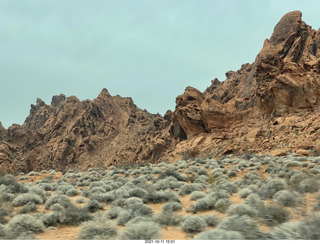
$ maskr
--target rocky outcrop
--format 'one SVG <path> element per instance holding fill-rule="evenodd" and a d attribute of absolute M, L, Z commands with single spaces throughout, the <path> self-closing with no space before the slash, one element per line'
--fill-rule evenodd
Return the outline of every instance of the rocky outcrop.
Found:
<path fill-rule="evenodd" d="M 266 40 L 261 51 L 257 56 L 254 63 L 242 65 L 241 69 L 235 72 L 231 71 L 226 73 L 227 80 L 220 82 L 216 79 L 212 81 L 211 85 L 202 93 L 194 88 L 188 87 L 182 95 L 178 96 L 174 113 L 172 128 L 176 128 L 177 136 L 181 131 L 184 137 L 175 136 L 180 139 L 175 151 L 175 156 L 191 150 L 196 155 L 207 154 L 220 155 L 224 153 L 242 153 L 249 151 L 267 153 L 279 148 L 289 152 L 296 152 L 306 146 L 310 151 L 315 145 L 319 134 L 311 128 L 317 127 L 319 114 L 320 92 L 320 31 L 315 31 L 301 19 L 302 14 L 298 10 L 284 15 L 275 27 L 271 38 Z M 296 143 L 307 136 L 309 143 Z"/>
<path fill-rule="evenodd" d="M 239 154 L 251 152 L 275 155 L 281 155 L 291 152 L 300 155 L 320 155 L 320 126 L 320 31 L 314 30 L 303 21 L 301 12 L 295 11 L 285 15 L 275 27 L 270 39 L 265 40 L 263 47 L 252 64 L 245 64 L 237 71 L 227 71 L 225 81 L 221 82 L 217 79 L 212 80 L 210 86 L 203 92 L 188 86 L 184 93 L 176 98 L 176 107 L 174 111 L 167 111 L 164 116 L 151 114 L 138 108 L 131 99 L 112 95 L 104 88 L 96 99 L 81 101 L 73 96 L 67 97 L 62 94 L 53 97 L 50 105 L 45 104 L 41 99 L 37 99 L 36 105 L 31 105 L 30 115 L 26 119 L 23 125 L 12 125 L 6 130 L 0 123 L 0 170 L 15 171 L 20 170 L 27 171 L 53 168 L 59 170 L 71 168 L 85 169 L 95 167 L 143 162 L 156 162 L 162 160 L 172 161 L 183 158 L 217 156 L 228 154 Z"/>
<path fill-rule="evenodd" d="M 0 146 L 0 167 L 4 169 L 21 170 L 26 171 L 52 168 L 61 170 L 73 167 L 74 168 L 86 169 L 90 167 L 100 167 L 113 164 L 126 164 L 141 161 L 155 161 L 165 152 L 168 146 L 167 140 L 161 137 L 163 129 L 169 126 L 170 122 L 158 114 L 154 115 L 138 108 L 133 102 L 131 98 L 123 98 L 119 96 L 112 96 L 104 88 L 96 99 L 81 101 L 73 96 L 66 98 L 63 94 L 53 97 L 50 105 L 45 104 L 41 99 L 37 99 L 36 105 L 31 105 L 30 115 L 26 119 L 23 125 L 14 125 L 8 128 L 5 134 L 9 140 L 3 141 Z"/>

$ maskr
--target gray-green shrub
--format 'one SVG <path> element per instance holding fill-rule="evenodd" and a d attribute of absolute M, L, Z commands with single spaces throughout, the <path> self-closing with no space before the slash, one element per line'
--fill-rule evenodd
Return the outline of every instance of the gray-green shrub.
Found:
<path fill-rule="evenodd" d="M 181 227 L 182 231 L 186 232 L 187 233 L 198 233 L 203 231 L 207 226 L 207 224 L 201 217 L 197 216 L 188 216 L 184 221 Z"/>

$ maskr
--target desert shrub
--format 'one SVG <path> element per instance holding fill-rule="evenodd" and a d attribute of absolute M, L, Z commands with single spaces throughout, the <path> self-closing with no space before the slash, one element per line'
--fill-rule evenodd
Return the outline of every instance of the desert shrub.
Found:
<path fill-rule="evenodd" d="M 95 186 L 91 188 L 90 192 L 93 193 L 106 193 L 106 192 L 105 188 L 104 188 L 100 186 Z"/>
<path fill-rule="evenodd" d="M 151 187 L 148 191 L 148 194 L 144 199 L 145 202 L 159 203 L 169 201 L 179 201 L 179 197 L 175 192 L 170 190 L 160 191 L 153 191 L 153 190 Z"/>
<path fill-rule="evenodd" d="M 201 216 L 204 221 L 205 221 L 207 225 L 213 227 L 217 226 L 220 221 L 220 217 L 216 214 L 212 214 L 210 215 L 205 215 Z"/>
<path fill-rule="evenodd" d="M 191 206 L 190 211 L 193 212 L 210 210 L 215 209 L 219 211 L 224 211 L 228 208 L 231 203 L 229 200 L 230 195 L 227 191 L 223 190 L 220 191 L 212 192 L 207 195 L 206 197 L 199 199 L 193 204 Z"/>
<path fill-rule="evenodd" d="M 78 239 L 85 240 L 106 240 L 115 239 L 118 233 L 118 229 L 112 221 L 106 221 L 102 219 L 98 219 L 90 221 L 84 223 L 81 229 L 78 234 Z"/>
<path fill-rule="evenodd" d="M 78 190 L 74 188 L 75 189 L 69 189 L 66 193 L 66 195 L 72 197 L 70 196 L 75 196 L 79 194 Z"/>
<path fill-rule="evenodd" d="M 32 202 L 28 202 L 28 203 L 24 205 L 22 209 L 19 210 L 19 213 L 22 214 L 23 214 L 36 211 L 38 209 L 38 205 Z"/>
<path fill-rule="evenodd" d="M 230 207 L 227 212 L 228 215 L 237 215 L 241 216 L 242 215 L 246 215 L 253 218 L 258 216 L 258 211 L 250 206 L 246 204 L 242 203 L 241 204 L 237 204 L 230 206 Z"/>
<path fill-rule="evenodd" d="M 94 200 L 99 202 L 103 202 L 106 203 L 111 202 L 115 199 L 115 195 L 111 194 L 111 192 L 107 193 L 96 193 L 90 194 L 89 198 L 90 200 Z"/>
<path fill-rule="evenodd" d="M 58 184 L 55 182 L 50 183 L 46 182 L 42 182 L 44 183 L 39 183 L 38 186 L 45 191 L 54 191 L 58 188 Z"/>
<path fill-rule="evenodd" d="M 253 193 L 251 189 L 247 187 L 242 189 L 238 192 L 238 194 L 241 198 L 245 198 L 252 193 Z"/>
<path fill-rule="evenodd" d="M 19 206 L 26 205 L 28 203 L 41 204 L 43 202 L 41 198 L 38 195 L 30 193 L 24 193 L 17 196 L 17 197 L 13 199 L 13 202 L 12 202 L 14 206 Z"/>
<path fill-rule="evenodd" d="M 112 219 L 116 219 L 121 211 L 122 211 L 122 208 L 117 206 L 113 206 L 105 213 L 107 214 L 105 214 L 107 218 Z"/>
<path fill-rule="evenodd" d="M 135 197 L 130 197 L 124 200 L 126 201 L 124 202 L 126 205 L 137 204 L 137 203 L 139 204 L 143 204 L 143 200 L 141 198 Z"/>
<path fill-rule="evenodd" d="M 244 236 L 238 231 L 231 231 L 223 229 L 217 228 L 216 228 L 212 230 L 199 233 L 194 239 L 197 240 L 243 240 L 244 238 Z"/>
<path fill-rule="evenodd" d="M 70 205 L 65 208 L 65 213 L 64 215 L 60 217 L 59 221 L 61 224 L 72 225 L 79 225 L 81 222 L 91 220 L 92 217 L 91 216 L 89 212 L 86 207 L 80 208 L 79 208 L 73 205 Z"/>
<path fill-rule="evenodd" d="M 301 223 L 299 222 L 286 222 L 276 227 L 270 234 L 270 239 L 279 240 L 297 240 L 302 239 L 302 236 L 300 232 L 301 228 Z"/>
<path fill-rule="evenodd" d="M 100 209 L 102 209 L 105 205 L 100 202 L 99 202 L 96 200 L 92 200 L 90 199 L 86 204 L 84 207 L 85 208 L 91 213 L 93 213 L 99 210 Z"/>
<path fill-rule="evenodd" d="M 287 188 L 287 185 L 285 181 L 278 178 L 275 178 L 271 179 L 265 184 L 260 187 L 259 191 L 259 195 L 264 199 L 271 198 L 275 195 L 274 194 L 281 190 L 283 190 Z"/>
<path fill-rule="evenodd" d="M 162 207 L 163 211 L 171 210 L 174 211 L 178 211 L 182 209 L 183 207 L 183 205 L 177 202 L 173 202 L 171 201 L 169 202 Z"/>
<path fill-rule="evenodd" d="M 171 176 L 175 178 L 180 181 L 186 181 L 187 179 L 188 178 L 184 176 L 179 174 L 179 173 L 173 170 L 169 169 L 167 169 L 158 176 L 158 179 L 165 179 L 167 177 Z"/>
<path fill-rule="evenodd" d="M 68 184 L 64 184 L 59 186 L 58 185 L 57 191 L 59 191 L 63 193 L 64 194 L 65 194 L 69 191 L 71 190 L 75 190 L 77 191 L 72 185 Z"/>
<path fill-rule="evenodd" d="M 0 240 L 2 240 L 5 236 L 6 235 L 5 230 L 5 226 L 0 224 Z"/>
<path fill-rule="evenodd" d="M 150 240 L 159 239 L 160 237 L 160 233 L 161 229 L 159 225 L 157 223 L 149 221 L 148 222 L 142 221 L 141 222 L 129 224 L 127 226 L 121 237 L 121 239 L 126 240 Z"/>
<path fill-rule="evenodd" d="M 178 193 L 182 196 L 190 194 L 194 191 L 200 191 L 204 189 L 206 187 L 202 184 L 196 183 L 188 183 L 190 184 L 186 184 L 182 186 L 181 187 Z"/>
<path fill-rule="evenodd" d="M 151 216 L 152 212 L 152 209 L 148 206 L 144 204 L 140 203 L 133 203 L 135 204 L 130 204 L 125 207 L 124 211 L 121 211 L 118 215 L 117 221 L 118 225 L 125 225 L 127 222 L 135 217 L 140 216 Z"/>
<path fill-rule="evenodd" d="M 174 212 L 170 209 L 166 210 L 162 210 L 159 214 L 157 214 L 155 218 L 156 218 L 156 222 L 162 225 L 167 226 L 176 226 L 180 224 L 182 219 L 182 217 L 176 213 Z"/>
<path fill-rule="evenodd" d="M 319 211 L 320 209 L 320 195 L 318 195 L 316 199 L 317 202 L 316 203 L 314 207 L 315 212 L 316 211 Z"/>
<path fill-rule="evenodd" d="M 142 198 L 146 197 L 148 193 L 145 189 L 141 189 L 141 188 L 136 187 L 134 188 L 129 190 L 129 196 L 131 197 L 135 197 Z"/>
<path fill-rule="evenodd" d="M 186 232 L 187 233 L 198 233 L 203 231 L 207 226 L 206 222 L 200 217 L 198 216 L 189 216 L 189 217 L 185 219 L 181 227 L 182 231 Z"/>
<path fill-rule="evenodd" d="M 31 176 L 39 176 L 40 174 L 40 173 L 33 171 L 31 171 L 31 173 L 30 171 L 28 175 Z"/>
<path fill-rule="evenodd" d="M 299 193 L 293 191 L 285 190 L 281 190 L 275 194 L 273 198 L 275 201 L 276 202 L 282 204 L 287 207 L 293 207 L 297 205 L 299 201 L 300 195 L 299 197 Z"/>
<path fill-rule="evenodd" d="M 45 207 L 46 209 L 50 209 L 50 208 L 53 204 L 58 203 L 64 207 L 65 208 L 73 204 L 71 202 L 69 198 L 70 197 L 68 197 L 64 195 L 58 194 L 60 195 L 55 195 L 49 198 L 45 203 Z"/>
<path fill-rule="evenodd" d="M 39 220 L 30 215 L 26 214 L 21 214 L 23 215 L 17 215 L 11 219 L 8 223 L 5 228 L 6 235 L 6 239 L 28 239 L 31 233 L 32 234 L 39 233 L 43 232 L 45 228 L 42 222 Z M 24 237 L 29 236 L 26 238 Z"/>
<path fill-rule="evenodd" d="M 32 186 L 30 187 L 29 188 L 29 193 L 32 193 L 37 195 L 40 196 L 43 201 L 46 199 L 45 193 L 46 195 L 46 193 L 41 187 L 37 186 Z"/>
<path fill-rule="evenodd" d="M 261 218 L 263 219 L 260 221 L 269 226 L 274 226 L 288 221 L 289 219 L 290 214 L 289 211 L 284 208 L 280 205 L 276 204 L 271 204 L 273 205 L 265 206 L 264 206 L 262 210 L 259 213 Z"/>
<path fill-rule="evenodd" d="M 205 175 L 198 175 L 198 177 L 197 175 L 193 181 L 193 183 L 195 183 L 206 184 L 208 180 L 208 177 Z"/>
<path fill-rule="evenodd" d="M 307 192 L 311 193 L 318 192 L 319 190 L 319 181 L 314 178 L 305 178 L 307 179 L 302 180 L 299 185 L 299 192 L 303 193 Z"/>
<path fill-rule="evenodd" d="M 248 216 L 246 215 L 239 216 L 237 215 L 233 215 L 227 217 L 221 222 L 218 224 L 216 228 L 223 229 L 227 231 L 234 231 L 239 232 L 243 235 L 243 239 L 255 240 L 264 239 L 264 235 L 260 230 L 258 226 L 258 222 L 257 222 Z"/>
<path fill-rule="evenodd" d="M 117 224 L 122 226 L 126 225 L 127 222 L 135 216 L 132 215 L 134 215 L 132 210 L 126 209 L 124 210 L 123 210 L 119 213 L 118 214 L 117 220 Z"/>
<path fill-rule="evenodd" d="M 204 192 L 200 191 L 193 191 L 191 194 L 189 199 L 192 200 L 197 200 L 205 197 L 206 195 Z"/>
<path fill-rule="evenodd" d="M 11 175 L 5 174 L 7 175 L 0 175 L 0 185 L 2 185 L 6 186 L 6 192 L 9 193 L 13 193 L 11 194 L 18 193 L 25 193 L 29 190 L 22 184 L 18 183 L 12 175 Z"/>
<path fill-rule="evenodd" d="M 245 199 L 244 203 L 259 211 L 264 208 L 264 203 L 262 199 L 256 194 L 251 194 Z"/>
<path fill-rule="evenodd" d="M 300 231 L 302 238 L 302 239 L 309 240 L 319 240 L 320 238 L 320 214 L 315 214 L 313 215 L 304 221 L 302 223 L 300 227 L 301 228 Z"/>

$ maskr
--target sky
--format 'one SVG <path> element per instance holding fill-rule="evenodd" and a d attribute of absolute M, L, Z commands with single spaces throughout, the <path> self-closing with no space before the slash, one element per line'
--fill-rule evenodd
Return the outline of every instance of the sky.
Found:
<path fill-rule="evenodd" d="M 68 96 L 75 95 L 81 100 L 96 98 L 103 88 L 107 88 L 112 96 L 131 97 L 137 106 L 150 112 L 163 114 L 169 109 L 174 110 L 176 97 L 184 92 L 188 85 L 204 91 L 215 77 L 224 82 L 226 71 L 237 70 L 245 63 L 252 63 L 262 47 L 265 39 L 270 37 L 274 27 L 283 15 L 290 11 L 297 10 L 302 11 L 302 19 L 316 30 L 320 27 L 320 1 L 316 0 L 188 0 L 0 0 L 0 120 L 5 128 L 15 123 L 22 124 L 29 113 L 31 104 L 35 104 L 37 97 L 50 104 L 52 96 L 62 93 Z"/>

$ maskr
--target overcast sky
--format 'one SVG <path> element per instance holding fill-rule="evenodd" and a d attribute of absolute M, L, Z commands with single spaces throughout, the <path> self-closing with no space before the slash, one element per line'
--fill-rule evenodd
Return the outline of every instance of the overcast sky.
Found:
<path fill-rule="evenodd" d="M 103 88 L 107 88 L 111 94 L 126 97 L 132 97 L 137 106 L 150 112 L 164 114 L 167 109 L 174 110 L 176 96 L 183 93 L 186 86 L 192 86 L 203 92 L 216 76 L 220 81 L 225 81 L 225 73 L 230 70 L 238 70 L 243 63 L 252 63 L 262 47 L 264 40 L 270 37 L 276 24 L 285 13 L 294 10 L 300 10 L 303 14 L 303 20 L 317 30 L 320 26 L 320 1 L 276 0 L 263 1 L 251 0 L 70 0 L 0 0 L 0 80 L 1 84 L 0 105 L 0 120 L 6 128 L 14 123 L 22 124 L 29 113 L 30 106 L 39 97 L 49 104 L 52 96 L 62 93 L 68 96 L 74 95 L 81 99 L 95 99 Z"/>

